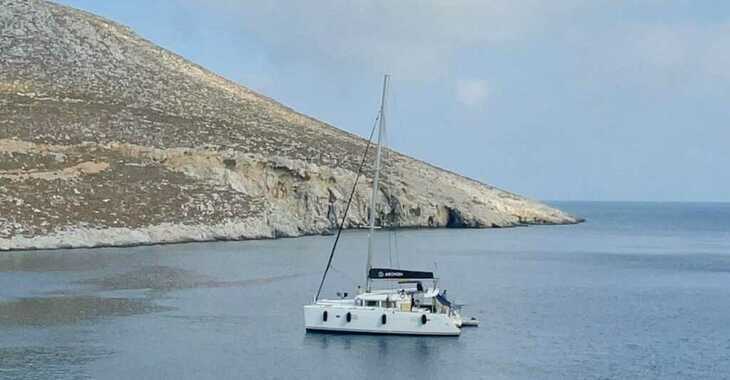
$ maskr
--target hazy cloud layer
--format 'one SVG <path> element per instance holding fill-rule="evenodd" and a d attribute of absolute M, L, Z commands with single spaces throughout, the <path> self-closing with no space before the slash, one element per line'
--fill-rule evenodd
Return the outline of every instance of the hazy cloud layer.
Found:
<path fill-rule="evenodd" d="M 574 1 L 549 2 L 533 0 L 517 1 L 499 0 L 405 1 L 334 1 L 279 0 L 256 2 L 245 2 L 229 0 L 186 0 L 189 7 L 214 7 L 221 11 L 241 17 L 242 27 L 287 53 L 279 55 L 279 59 L 290 59 L 304 54 L 330 60 L 332 64 L 364 65 L 388 72 L 402 79 L 429 80 L 445 76 L 457 52 L 462 49 L 503 44 L 523 39 L 531 34 L 546 29 L 551 23 L 559 23 L 576 5 Z"/>
<path fill-rule="evenodd" d="M 255 2 L 228 0 L 183 0 L 186 7 L 193 9 L 207 8 L 240 19 L 240 26 L 275 47 L 271 54 L 281 60 L 315 56 L 332 64 L 365 65 L 380 71 L 386 71 L 402 79 L 427 80 L 447 77 L 459 51 L 509 46 L 520 47 L 537 38 L 554 38 L 553 43 L 574 46 L 577 55 L 597 59 L 591 63 L 620 69 L 636 64 L 648 68 L 667 71 L 695 70 L 730 80 L 730 19 L 700 24 L 690 20 L 617 20 L 613 23 L 599 22 L 592 26 L 588 24 L 606 9 L 620 9 L 636 2 L 593 2 L 574 0 L 542 1 L 536 0 L 514 1 L 509 0 L 397 1 L 334 1 L 279 0 Z M 645 1 L 646 6 L 658 13 L 667 5 L 665 1 Z"/>

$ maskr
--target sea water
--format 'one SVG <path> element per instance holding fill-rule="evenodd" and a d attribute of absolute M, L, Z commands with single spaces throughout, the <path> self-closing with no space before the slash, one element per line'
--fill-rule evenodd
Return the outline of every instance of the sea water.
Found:
<path fill-rule="evenodd" d="M 459 338 L 312 334 L 304 333 L 302 306 L 312 301 L 334 237 L 328 236 L 266 241 L 226 242 L 111 249 L 0 253 L 0 379 L 167 378 L 184 379 L 277 378 L 386 379 L 390 378 L 525 379 L 730 378 L 730 203 L 556 203 L 556 206 L 588 219 L 581 225 L 477 230 L 401 230 L 394 234 L 379 230 L 375 264 L 418 270 L 435 270 L 451 301 L 464 305 L 464 316 L 479 318 L 481 327 L 464 329 Z M 323 292 L 331 298 L 364 282 L 367 233 L 362 230 L 344 233 Z"/>

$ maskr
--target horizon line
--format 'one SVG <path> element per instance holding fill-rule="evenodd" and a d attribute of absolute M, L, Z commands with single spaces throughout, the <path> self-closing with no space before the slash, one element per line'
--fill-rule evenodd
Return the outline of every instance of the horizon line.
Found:
<path fill-rule="evenodd" d="M 730 200 L 617 200 L 598 200 L 576 199 L 544 199 L 540 201 L 547 203 L 556 202 L 564 202 L 587 203 L 653 203 L 662 204 L 660 203 L 691 204 L 705 203 L 714 204 L 730 204 Z"/>

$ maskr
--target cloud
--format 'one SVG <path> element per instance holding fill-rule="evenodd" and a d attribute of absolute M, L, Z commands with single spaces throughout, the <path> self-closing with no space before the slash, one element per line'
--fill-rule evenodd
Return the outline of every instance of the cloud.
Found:
<path fill-rule="evenodd" d="M 255 35 L 276 51 L 275 62 L 286 62 L 318 59 L 332 65 L 358 65 L 377 72 L 390 72 L 400 79 L 437 79 L 447 75 L 454 57 L 460 50 L 488 46 L 496 46 L 522 39 L 534 32 L 544 29 L 546 23 L 559 23 L 562 15 L 569 13 L 577 0 L 550 2 L 535 0 L 462 0 L 440 1 L 404 0 L 397 1 L 383 0 L 353 2 L 349 1 L 327 0 L 313 2 L 309 0 L 279 0 L 252 2 L 242 2 L 230 0 L 185 0 L 197 8 L 205 7 L 238 17 L 243 28 Z"/>
<path fill-rule="evenodd" d="M 456 81 L 456 96 L 459 102 L 469 107 L 479 107 L 483 106 L 488 96 L 488 86 L 486 81 L 481 79 L 464 79 Z"/>
<path fill-rule="evenodd" d="M 682 81 L 730 80 L 730 23 L 668 16 L 683 9 L 680 3 L 674 11 L 662 1 L 648 1 L 640 6 L 630 1 L 619 1 L 611 4 L 578 0 L 543 1 L 539 0 L 430 0 L 373 0 L 367 1 L 311 0 L 277 0 L 250 2 L 235 0 L 181 0 L 182 7 L 191 13 L 213 12 L 217 18 L 241 28 L 241 33 L 265 47 L 265 61 L 273 70 L 291 73 L 313 68 L 329 75 L 341 72 L 346 76 L 354 72 L 372 76 L 386 72 L 403 81 L 453 81 L 459 77 L 482 74 L 462 71 L 471 62 L 464 56 L 494 57 L 525 57 L 520 53 L 546 50 L 540 58 L 548 64 L 573 66 L 575 79 L 596 87 L 635 85 L 662 88 L 680 85 Z M 479 93 L 477 87 L 457 83 L 463 102 L 468 92 Z"/>
<path fill-rule="evenodd" d="M 575 50 L 581 52 L 581 60 L 576 61 L 581 69 L 575 71 L 577 75 L 584 74 L 591 83 L 621 82 L 666 91 L 667 87 L 683 87 L 701 85 L 715 87 L 721 84 L 730 82 L 730 22 L 720 23 L 686 22 L 663 22 L 621 23 L 574 40 Z"/>

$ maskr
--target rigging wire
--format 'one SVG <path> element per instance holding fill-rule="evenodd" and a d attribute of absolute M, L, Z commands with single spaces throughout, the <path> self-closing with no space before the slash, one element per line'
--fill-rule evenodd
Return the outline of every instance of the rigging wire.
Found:
<path fill-rule="evenodd" d="M 344 226 L 345 221 L 353 199 L 357 186 L 359 180 L 362 174 L 362 170 L 366 161 L 368 153 L 372 144 L 372 139 L 379 121 L 382 115 L 378 112 L 374 123 L 364 152 L 357 173 L 353 187 L 351 192 L 341 221 L 339 225 L 335 240 L 324 272 L 317 292 L 314 301 L 317 301 L 321 293 L 322 288 L 328 272 L 331 266 L 334 254 Z"/>

